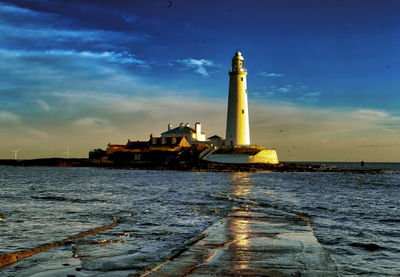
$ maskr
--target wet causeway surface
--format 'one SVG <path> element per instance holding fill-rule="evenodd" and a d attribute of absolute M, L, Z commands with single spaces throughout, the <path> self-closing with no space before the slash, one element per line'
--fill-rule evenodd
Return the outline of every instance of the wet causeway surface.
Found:
<path fill-rule="evenodd" d="M 280 211 L 273 208 L 259 208 L 252 205 L 244 204 L 233 208 L 231 212 L 226 219 L 218 221 L 204 231 L 205 237 L 190 246 L 179 256 L 167 261 L 152 269 L 142 272 L 141 276 L 210 276 L 214 275 L 227 276 L 341 276 L 326 251 L 322 248 L 313 234 L 308 222 L 296 215 L 284 211 Z"/>

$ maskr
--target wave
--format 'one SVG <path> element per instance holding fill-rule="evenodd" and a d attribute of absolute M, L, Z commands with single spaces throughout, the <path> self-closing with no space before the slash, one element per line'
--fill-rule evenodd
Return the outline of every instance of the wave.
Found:
<path fill-rule="evenodd" d="M 368 243 L 354 242 L 349 244 L 351 246 L 361 248 L 368 251 L 374 251 L 386 249 L 386 248 L 374 243 Z"/>
<path fill-rule="evenodd" d="M 383 219 L 379 220 L 380 222 L 387 223 L 400 223 L 400 218 L 390 218 L 388 219 Z"/>
<path fill-rule="evenodd" d="M 61 201 L 77 203 L 96 202 L 105 202 L 105 200 L 97 199 L 81 199 L 67 198 L 60 196 L 53 196 L 49 195 L 51 196 L 31 196 L 32 199 L 36 199 L 52 201 Z"/>

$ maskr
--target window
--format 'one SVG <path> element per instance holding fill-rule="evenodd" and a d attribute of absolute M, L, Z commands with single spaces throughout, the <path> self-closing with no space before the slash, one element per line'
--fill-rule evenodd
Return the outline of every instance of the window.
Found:
<path fill-rule="evenodd" d="M 243 77 L 242 76 L 241 81 L 243 81 Z"/>
<path fill-rule="evenodd" d="M 242 114 L 244 114 L 244 109 L 242 109 Z"/>

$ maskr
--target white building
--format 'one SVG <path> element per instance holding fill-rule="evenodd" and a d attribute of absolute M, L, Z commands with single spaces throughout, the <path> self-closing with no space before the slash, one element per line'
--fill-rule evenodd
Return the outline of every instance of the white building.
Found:
<path fill-rule="evenodd" d="M 201 125 L 200 121 L 195 123 L 195 127 L 194 129 L 190 127 L 187 123 L 185 124 L 181 123 L 178 127 L 174 128 L 172 128 L 172 123 L 168 124 L 168 129 L 167 131 L 162 133 L 160 137 L 180 137 L 185 136 L 185 137 L 188 141 L 191 144 L 195 144 L 199 142 L 205 142 L 206 140 L 206 134 L 201 132 Z"/>

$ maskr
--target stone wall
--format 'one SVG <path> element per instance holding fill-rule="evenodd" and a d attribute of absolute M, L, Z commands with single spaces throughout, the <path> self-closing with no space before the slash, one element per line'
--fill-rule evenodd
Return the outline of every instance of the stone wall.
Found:
<path fill-rule="evenodd" d="M 230 164 L 234 163 L 239 164 L 255 163 L 259 163 L 278 164 L 279 162 L 276 151 L 272 149 L 262 150 L 255 154 L 245 153 L 213 153 L 207 156 L 205 160 L 220 163 L 225 163 Z"/>
<path fill-rule="evenodd" d="M 249 163 L 261 163 L 278 164 L 279 162 L 277 155 L 276 150 L 270 149 L 268 150 L 262 150 L 255 155 L 251 156 L 249 156 Z"/>

